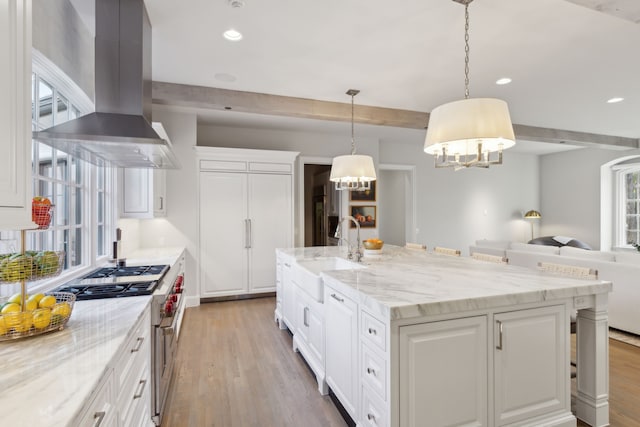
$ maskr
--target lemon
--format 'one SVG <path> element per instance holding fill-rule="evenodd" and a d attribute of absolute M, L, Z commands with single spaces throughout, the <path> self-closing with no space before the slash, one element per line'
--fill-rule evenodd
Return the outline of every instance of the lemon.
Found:
<path fill-rule="evenodd" d="M 51 319 L 51 310 L 45 308 L 41 308 L 43 309 L 38 309 L 33 312 L 33 324 L 36 329 L 43 329 L 50 325 Z"/>
<path fill-rule="evenodd" d="M 5 320 L 3 316 L 0 316 L 0 336 L 5 335 L 7 332 L 8 331 Z"/>
<path fill-rule="evenodd" d="M 28 331 L 31 327 L 33 323 L 33 315 L 29 312 L 11 312 L 4 316 L 7 328 L 13 328 L 17 332 L 23 332 Z"/>
<path fill-rule="evenodd" d="M 66 302 L 60 302 L 62 303 L 55 304 L 51 311 L 52 315 L 59 315 L 63 317 L 64 318 L 69 317 L 70 313 L 71 313 L 71 309 L 70 305 Z"/>
<path fill-rule="evenodd" d="M 26 303 L 25 305 L 26 311 L 33 311 L 38 308 L 38 304 L 35 300 L 29 299 Z"/>
<path fill-rule="evenodd" d="M 7 302 L 12 303 L 21 304 L 21 293 L 17 293 L 13 295 L 7 300 Z"/>
<path fill-rule="evenodd" d="M 41 308 L 50 308 L 56 304 L 56 300 L 54 296 L 50 295 L 47 295 L 40 299 L 38 303 L 38 307 Z"/>
<path fill-rule="evenodd" d="M 1 311 L 2 314 L 17 312 L 18 312 L 22 309 L 21 308 L 19 304 L 14 302 L 11 302 L 4 305 Z"/>
<path fill-rule="evenodd" d="M 28 302 L 30 300 L 34 300 L 37 304 L 45 295 L 42 293 L 37 293 L 28 298 Z"/>
<path fill-rule="evenodd" d="M 52 314 L 51 316 L 50 325 L 53 327 L 59 326 L 63 324 L 64 318 L 58 314 Z"/>

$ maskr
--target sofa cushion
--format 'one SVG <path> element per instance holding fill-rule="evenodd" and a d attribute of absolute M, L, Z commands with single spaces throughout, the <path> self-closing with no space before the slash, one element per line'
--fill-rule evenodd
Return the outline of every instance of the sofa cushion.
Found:
<path fill-rule="evenodd" d="M 624 252 L 620 251 L 614 253 L 616 262 L 636 265 L 640 265 L 640 255 L 637 251 L 629 252 Z"/>
<path fill-rule="evenodd" d="M 566 256 L 576 258 L 591 259 L 591 260 L 615 262 L 615 256 L 613 253 L 609 252 L 592 251 L 568 246 L 564 246 L 560 248 L 560 256 Z"/>
<path fill-rule="evenodd" d="M 511 242 L 509 241 L 493 240 L 481 239 L 483 240 L 476 240 L 476 246 L 481 247 L 500 249 L 504 250 L 509 248 Z"/>
<path fill-rule="evenodd" d="M 555 246 L 550 246 L 531 244 L 516 242 L 511 242 L 511 249 L 521 251 L 525 251 L 545 254 L 560 255 L 560 248 Z"/>

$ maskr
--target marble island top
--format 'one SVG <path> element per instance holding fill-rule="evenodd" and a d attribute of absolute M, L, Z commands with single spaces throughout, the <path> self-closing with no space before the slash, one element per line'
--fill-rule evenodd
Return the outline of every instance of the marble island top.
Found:
<path fill-rule="evenodd" d="M 322 275 L 326 283 L 345 293 L 362 304 L 393 319 L 442 314 L 576 297 L 611 292 L 612 282 L 562 277 L 531 269 L 476 260 L 468 257 L 455 257 L 418 251 L 385 244 L 381 256 L 373 258 L 363 258 L 364 269 L 325 271 Z M 336 256 L 346 257 L 346 249 L 341 247 L 285 248 L 280 252 L 297 260 Z"/>
<path fill-rule="evenodd" d="M 81 410 L 107 370 L 137 321 L 151 302 L 152 296 L 134 297 L 76 301 L 71 317 L 63 330 L 24 339 L 0 342 L 0 411 L 2 415 L 2 425 L 13 426 L 67 426 Z M 139 250 L 131 260 L 131 264 L 174 264 L 184 248 L 173 248 L 161 250 Z"/>

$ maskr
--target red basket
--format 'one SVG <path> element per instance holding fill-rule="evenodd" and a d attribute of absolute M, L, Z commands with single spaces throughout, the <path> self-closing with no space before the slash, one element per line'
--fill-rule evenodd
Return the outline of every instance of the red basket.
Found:
<path fill-rule="evenodd" d="M 44 230 L 49 228 L 52 218 L 54 205 L 49 204 L 36 201 L 32 201 L 32 221 L 38 225 L 38 229 Z"/>

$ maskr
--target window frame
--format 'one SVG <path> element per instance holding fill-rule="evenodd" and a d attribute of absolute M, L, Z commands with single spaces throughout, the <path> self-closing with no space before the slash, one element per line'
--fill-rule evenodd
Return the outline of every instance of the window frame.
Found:
<path fill-rule="evenodd" d="M 614 216 L 613 233 L 614 237 L 613 246 L 617 249 L 634 249 L 634 247 L 626 241 L 627 225 L 627 204 L 626 177 L 628 174 L 635 173 L 640 175 L 640 163 L 634 163 L 614 165 L 611 168 L 614 175 L 613 183 L 614 201 Z M 640 193 L 638 199 L 638 213 L 636 214 L 638 222 L 638 240 L 640 240 Z M 640 183 L 638 186 L 640 192 Z"/>
<path fill-rule="evenodd" d="M 82 220 L 77 228 L 81 230 L 82 247 L 82 263 L 65 270 L 57 277 L 39 282 L 30 283 L 28 287 L 30 291 L 41 291 L 52 288 L 70 280 L 85 274 L 108 261 L 111 255 L 108 236 L 114 235 L 117 224 L 117 180 L 117 169 L 104 165 L 98 166 L 79 159 L 74 159 L 76 166 L 82 168 L 81 173 L 84 181 L 80 187 L 82 202 Z M 54 64 L 34 49 L 33 54 L 32 72 L 36 78 L 33 85 L 38 85 L 38 76 L 51 85 L 54 90 L 52 96 L 52 103 L 58 93 L 65 99 L 70 116 L 74 113 L 77 117 L 94 111 L 94 105 L 82 90 L 63 72 Z M 37 167 L 32 154 L 32 187 L 36 188 L 41 176 L 35 172 Z M 104 214 L 101 221 L 99 221 L 98 207 L 100 194 L 104 196 Z M 103 226 L 102 248 L 98 249 L 99 237 L 99 225 Z M 103 188 L 98 187 L 99 173 L 103 173 Z M 38 142 L 32 140 L 32 150 L 37 150 Z M 77 226 L 73 224 L 59 227 L 69 229 Z M 56 114 L 57 108 L 53 108 L 52 114 Z M 55 172 L 50 179 L 55 179 Z M 67 186 L 70 179 L 67 175 Z M 75 210 L 70 205 L 70 210 Z"/>

